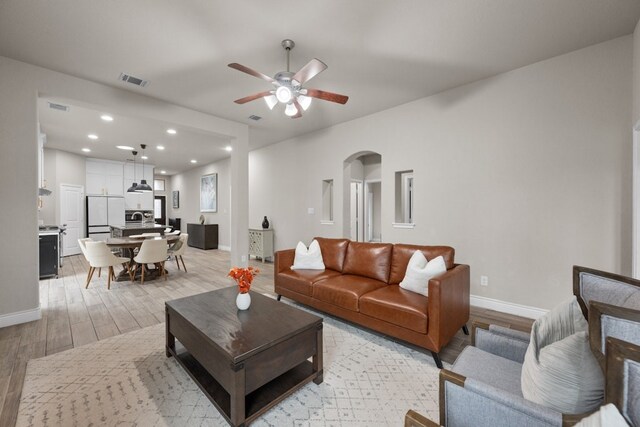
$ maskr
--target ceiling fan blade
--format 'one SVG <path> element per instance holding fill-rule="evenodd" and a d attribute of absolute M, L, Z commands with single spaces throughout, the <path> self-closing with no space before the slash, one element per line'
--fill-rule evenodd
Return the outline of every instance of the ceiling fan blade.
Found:
<path fill-rule="evenodd" d="M 234 102 L 238 104 L 242 104 L 261 98 L 271 95 L 271 91 L 266 91 L 258 93 L 246 97 L 235 100 Z"/>
<path fill-rule="evenodd" d="M 346 104 L 349 98 L 347 96 L 325 91 L 320 90 L 316 89 L 306 89 L 307 93 L 306 94 L 307 96 L 320 99 L 325 100 L 342 104 Z"/>
<path fill-rule="evenodd" d="M 294 99 L 293 102 L 297 109 L 297 113 L 293 116 L 290 117 L 293 119 L 301 117 L 302 117 L 302 112 L 303 110 L 297 99 Z"/>
<path fill-rule="evenodd" d="M 237 63 L 232 63 L 228 64 L 228 68 L 229 67 L 248 74 L 253 76 L 267 81 L 271 83 L 275 83 L 276 81 L 272 78 L 266 75 L 247 67 Z"/>
<path fill-rule="evenodd" d="M 292 79 L 297 81 L 301 85 L 308 81 L 314 77 L 321 72 L 328 68 L 326 64 L 316 58 L 315 58 L 310 61 L 295 74 Z"/>

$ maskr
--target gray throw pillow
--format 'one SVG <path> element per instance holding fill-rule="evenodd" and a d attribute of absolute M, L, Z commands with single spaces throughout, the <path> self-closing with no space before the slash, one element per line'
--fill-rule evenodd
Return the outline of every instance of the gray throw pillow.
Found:
<path fill-rule="evenodd" d="M 530 343 L 526 353 L 522 369 L 521 384 L 523 396 L 527 399 L 562 413 L 577 414 L 595 410 L 601 405 L 604 393 L 604 376 L 598 363 L 590 349 L 588 334 L 588 325 L 574 296 L 571 300 L 562 304 L 534 322 L 532 329 Z"/>

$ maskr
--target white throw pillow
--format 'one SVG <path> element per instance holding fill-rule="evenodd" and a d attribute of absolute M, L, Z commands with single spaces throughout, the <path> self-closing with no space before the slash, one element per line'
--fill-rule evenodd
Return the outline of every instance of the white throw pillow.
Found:
<path fill-rule="evenodd" d="M 574 414 L 590 412 L 598 408 L 602 403 L 604 392 L 604 377 L 601 369 L 590 348 L 588 334 L 588 324 L 583 316 L 575 296 L 570 300 L 560 305 L 534 322 L 531 333 L 531 339 L 523 362 L 521 379 L 522 393 L 526 399 L 563 413 Z"/>
<path fill-rule="evenodd" d="M 303 242 L 299 242 L 296 247 L 295 252 L 294 264 L 291 266 L 291 270 L 324 270 L 325 266 L 323 260 L 320 247 L 317 241 L 313 239 L 308 249 Z"/>
<path fill-rule="evenodd" d="M 404 278 L 400 283 L 400 287 L 404 289 L 424 295 L 428 295 L 428 283 L 430 279 L 447 271 L 445 262 L 443 257 L 439 256 L 428 262 L 421 250 L 416 250 L 409 260 Z"/>
<path fill-rule="evenodd" d="M 614 404 L 610 403 L 600 408 L 599 411 L 592 414 L 586 418 L 584 418 L 574 427 L 628 427 L 629 425 Z"/>

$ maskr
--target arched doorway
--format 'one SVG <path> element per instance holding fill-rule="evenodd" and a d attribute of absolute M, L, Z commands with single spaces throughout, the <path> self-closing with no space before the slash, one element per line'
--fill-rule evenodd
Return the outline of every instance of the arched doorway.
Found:
<path fill-rule="evenodd" d="M 355 241 L 364 241 L 369 242 L 382 241 L 381 228 L 381 193 L 382 189 L 381 180 L 381 166 L 382 158 L 381 154 L 371 151 L 361 151 L 350 156 L 344 161 L 343 176 L 343 236 Z"/>

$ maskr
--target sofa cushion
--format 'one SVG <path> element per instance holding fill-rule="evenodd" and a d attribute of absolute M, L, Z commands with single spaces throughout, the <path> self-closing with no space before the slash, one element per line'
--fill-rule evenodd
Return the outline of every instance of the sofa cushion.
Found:
<path fill-rule="evenodd" d="M 473 346 L 466 346 L 460 354 L 452 366 L 451 371 L 464 376 L 467 378 L 479 381 L 518 396 L 522 396 L 521 383 L 521 378 L 522 364 L 490 353 Z"/>
<path fill-rule="evenodd" d="M 279 286 L 304 295 L 312 296 L 312 285 L 317 282 L 332 277 L 340 276 L 340 273 L 336 271 L 326 269 L 324 270 L 285 270 L 277 274 L 278 278 L 277 282 Z"/>
<path fill-rule="evenodd" d="M 323 262 L 321 250 L 317 241 L 313 240 L 308 249 L 302 241 L 298 243 L 295 250 L 294 263 L 291 267 L 291 270 L 324 270 L 325 266 Z"/>
<path fill-rule="evenodd" d="M 348 245 L 349 245 L 349 239 L 339 239 L 329 238 L 315 237 L 320 246 L 324 263 L 326 268 L 337 271 L 342 272 Z"/>
<path fill-rule="evenodd" d="M 359 276 L 343 274 L 332 278 L 329 280 L 324 280 L 317 282 L 312 286 L 313 290 L 312 294 L 313 298 L 347 309 L 354 311 L 359 311 L 359 300 L 361 296 L 376 289 L 387 286 L 386 283 L 376 280 Z"/>
<path fill-rule="evenodd" d="M 400 288 L 427 296 L 428 294 L 428 287 L 430 279 L 440 275 L 447 271 L 443 257 L 439 256 L 429 261 L 427 261 L 422 252 L 417 250 L 411 258 L 404 277 L 400 284 Z"/>
<path fill-rule="evenodd" d="M 429 261 L 439 256 L 443 256 L 447 269 L 453 268 L 455 251 L 452 247 L 446 246 L 426 246 L 402 244 L 395 244 L 393 247 L 391 260 L 389 284 L 399 284 L 403 279 L 410 259 L 416 250 L 420 250 Z"/>
<path fill-rule="evenodd" d="M 388 283 L 392 248 L 393 244 L 356 242 L 351 241 L 348 246 L 343 271 L 344 274 L 349 274 L 367 277 L 383 282 Z"/>
<path fill-rule="evenodd" d="M 428 324 L 427 307 L 428 297 L 402 289 L 397 285 L 389 285 L 363 295 L 360 299 L 359 304 L 361 313 L 420 333 L 426 333 Z"/>

